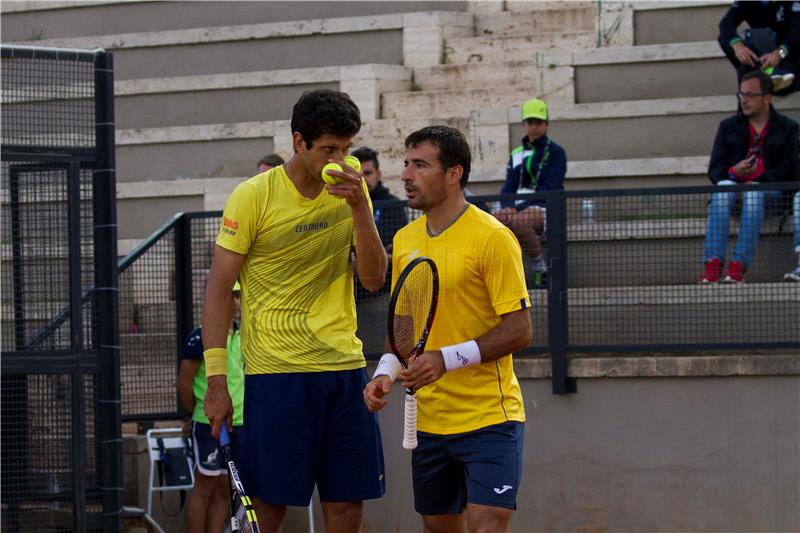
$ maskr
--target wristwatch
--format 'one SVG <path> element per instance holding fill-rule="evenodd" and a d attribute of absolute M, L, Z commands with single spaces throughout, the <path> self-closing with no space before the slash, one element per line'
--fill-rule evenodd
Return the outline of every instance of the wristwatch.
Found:
<path fill-rule="evenodd" d="M 778 49 L 778 52 L 781 59 L 786 59 L 788 55 L 787 50 L 784 46 L 780 46 Z"/>

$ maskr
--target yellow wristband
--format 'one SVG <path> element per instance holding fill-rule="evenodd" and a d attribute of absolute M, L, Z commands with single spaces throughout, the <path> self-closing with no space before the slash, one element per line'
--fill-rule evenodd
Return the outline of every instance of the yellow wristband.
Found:
<path fill-rule="evenodd" d="M 203 351 L 207 377 L 219 375 L 227 375 L 227 350 L 224 348 L 210 348 Z"/>

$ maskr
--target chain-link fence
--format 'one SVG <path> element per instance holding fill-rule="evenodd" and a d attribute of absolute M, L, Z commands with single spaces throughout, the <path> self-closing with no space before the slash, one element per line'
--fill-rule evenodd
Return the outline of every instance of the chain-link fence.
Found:
<path fill-rule="evenodd" d="M 739 192 L 771 189 L 779 199 L 766 203 L 757 246 L 742 283 L 699 283 L 704 267 L 704 248 L 712 187 L 557 193 L 515 196 L 471 197 L 474 204 L 501 217 L 497 210 L 510 205 L 519 217 L 510 223 L 522 244 L 525 273 L 531 298 L 534 335 L 531 346 L 520 355 L 562 357 L 598 353 L 628 353 L 671 351 L 677 355 L 719 350 L 800 348 L 800 284 L 784 282 L 784 274 L 795 268 L 792 213 L 789 200 L 798 185 L 738 188 Z M 203 296 L 220 219 L 220 212 L 178 215 L 124 261 L 121 265 L 123 410 L 128 419 L 178 413 L 174 384 L 178 353 L 184 337 L 200 322 Z M 374 294 L 356 284 L 358 335 L 369 358 L 383 353 L 389 294 L 388 284 Z M 375 215 L 413 221 L 422 214 L 399 202 L 375 202 Z M 740 203 L 732 207 L 724 254 L 731 259 L 743 221 Z M 377 226 L 392 232 L 403 225 L 384 221 Z M 541 249 L 542 262 L 537 262 L 532 248 Z M 533 227 L 536 242 L 524 233 Z M 392 235 L 381 235 L 387 245 Z"/>
<path fill-rule="evenodd" d="M 106 531 L 119 529 L 121 459 L 117 338 L 113 136 L 113 80 L 110 54 L 95 52 L 2 46 L 2 183 L 0 187 L 1 261 L 2 384 L 0 388 L 2 451 L 2 530 L 7 531 Z"/>

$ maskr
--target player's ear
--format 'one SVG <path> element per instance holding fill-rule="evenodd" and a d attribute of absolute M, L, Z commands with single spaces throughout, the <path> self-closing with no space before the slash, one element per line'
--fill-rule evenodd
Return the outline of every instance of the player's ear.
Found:
<path fill-rule="evenodd" d="M 292 135 L 293 147 L 295 152 L 299 153 L 307 151 L 307 146 L 305 141 L 302 136 L 299 132 L 293 132 Z"/>
<path fill-rule="evenodd" d="M 449 168 L 446 173 L 446 177 L 448 185 L 455 185 L 460 183 L 463 172 L 463 167 L 460 165 L 456 165 Z"/>

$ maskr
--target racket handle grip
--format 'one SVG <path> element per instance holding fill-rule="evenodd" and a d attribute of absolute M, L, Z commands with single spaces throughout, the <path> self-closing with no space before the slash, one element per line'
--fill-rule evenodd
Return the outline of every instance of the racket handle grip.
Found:
<path fill-rule="evenodd" d="M 221 446 L 225 446 L 230 445 L 231 440 L 230 435 L 227 429 L 225 420 L 220 427 L 219 440 Z"/>
<path fill-rule="evenodd" d="M 417 401 L 416 396 L 408 392 L 405 396 L 404 425 L 403 447 L 411 451 L 417 447 Z"/>

